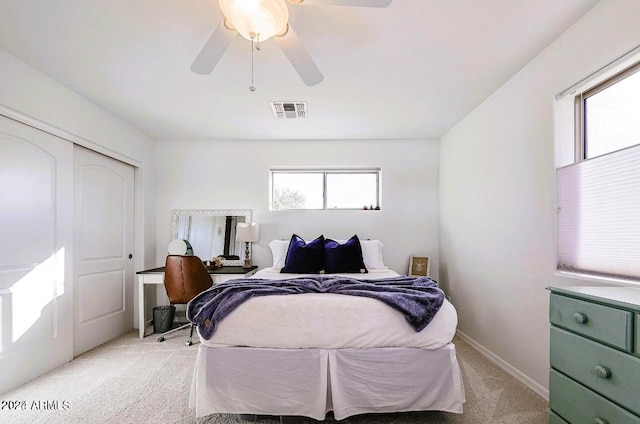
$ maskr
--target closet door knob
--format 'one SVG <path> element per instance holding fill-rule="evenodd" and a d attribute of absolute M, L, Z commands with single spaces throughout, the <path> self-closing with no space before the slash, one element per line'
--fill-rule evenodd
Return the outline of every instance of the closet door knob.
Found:
<path fill-rule="evenodd" d="M 607 379 L 611 377 L 611 372 L 607 367 L 599 365 L 595 366 L 594 371 L 597 377 L 605 379 Z"/>
<path fill-rule="evenodd" d="M 577 312 L 573 314 L 574 321 L 579 324 L 583 324 L 587 323 L 588 319 L 588 317 L 583 313 Z"/>

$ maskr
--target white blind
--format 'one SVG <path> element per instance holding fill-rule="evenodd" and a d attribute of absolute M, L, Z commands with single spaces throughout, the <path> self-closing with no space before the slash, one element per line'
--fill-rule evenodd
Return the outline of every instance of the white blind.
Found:
<path fill-rule="evenodd" d="M 626 149 L 557 169 L 558 197 L 558 213 L 559 269 L 640 279 L 640 144 Z"/>

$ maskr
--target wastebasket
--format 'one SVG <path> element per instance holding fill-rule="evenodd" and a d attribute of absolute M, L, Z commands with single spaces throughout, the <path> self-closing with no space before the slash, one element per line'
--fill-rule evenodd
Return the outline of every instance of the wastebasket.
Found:
<path fill-rule="evenodd" d="M 158 306 L 153 308 L 153 321 L 154 333 L 163 333 L 168 331 L 172 329 L 173 322 L 175 315 L 176 306 L 169 305 L 164 306 Z"/>

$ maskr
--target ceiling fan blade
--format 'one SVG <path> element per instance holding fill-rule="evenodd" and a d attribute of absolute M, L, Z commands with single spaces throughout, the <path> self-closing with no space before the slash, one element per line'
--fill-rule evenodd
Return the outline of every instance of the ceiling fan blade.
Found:
<path fill-rule="evenodd" d="M 365 7 L 378 7 L 383 8 L 389 6 L 392 0 L 301 0 L 289 0 L 292 4 L 319 5 L 331 5 L 342 6 Z"/>
<path fill-rule="evenodd" d="M 222 20 L 210 37 L 193 63 L 190 68 L 192 72 L 203 75 L 207 75 L 211 73 L 218 62 L 236 36 L 237 32 L 226 27 Z"/>
<path fill-rule="evenodd" d="M 285 35 L 273 37 L 298 73 L 303 81 L 308 86 L 315 86 L 323 80 L 323 76 L 319 69 L 307 51 L 302 44 L 290 25 Z"/>

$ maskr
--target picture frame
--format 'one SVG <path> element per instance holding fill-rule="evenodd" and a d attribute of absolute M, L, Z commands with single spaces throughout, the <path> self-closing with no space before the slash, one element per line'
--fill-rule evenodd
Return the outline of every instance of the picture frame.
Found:
<path fill-rule="evenodd" d="M 421 256 L 411 256 L 410 260 L 408 276 L 418 276 L 429 277 L 430 269 L 430 264 L 429 257 Z"/>

